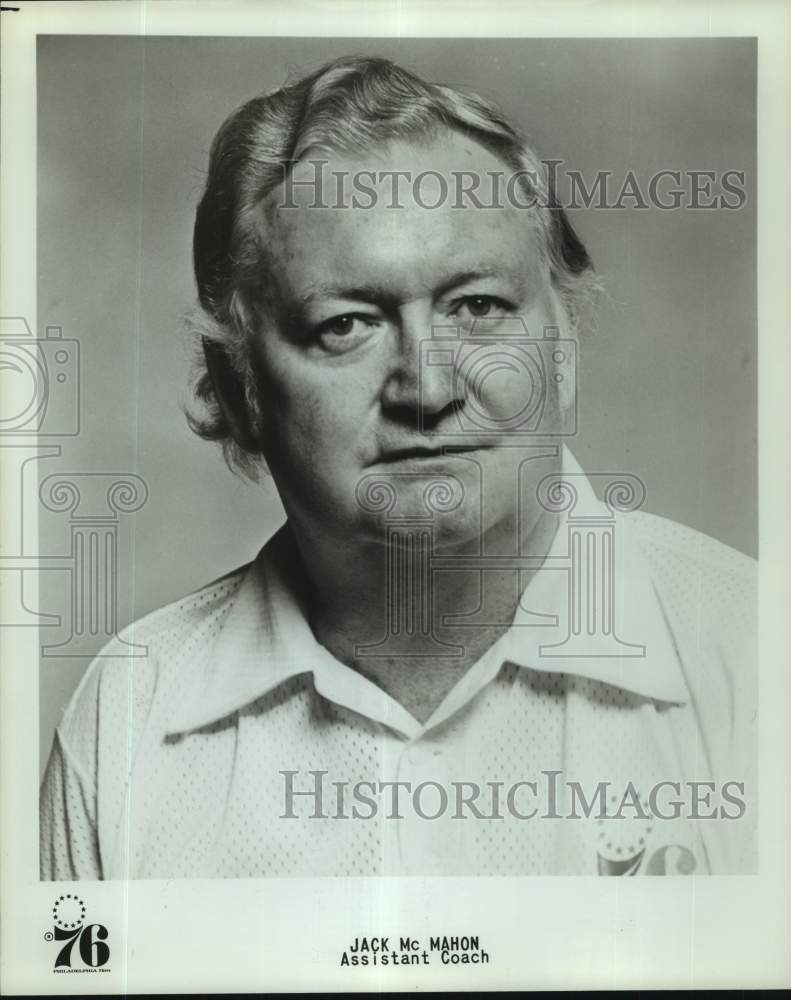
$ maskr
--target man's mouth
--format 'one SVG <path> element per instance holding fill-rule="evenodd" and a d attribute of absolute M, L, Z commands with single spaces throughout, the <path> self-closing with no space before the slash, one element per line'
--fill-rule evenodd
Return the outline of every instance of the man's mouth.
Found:
<path fill-rule="evenodd" d="M 452 457 L 456 454 L 461 454 L 483 450 L 492 447 L 492 444 L 483 442 L 473 443 L 463 443 L 459 442 L 435 446 L 415 446 L 389 450 L 382 453 L 380 461 L 384 463 L 391 463 L 410 460 L 428 460 L 446 457 Z"/>

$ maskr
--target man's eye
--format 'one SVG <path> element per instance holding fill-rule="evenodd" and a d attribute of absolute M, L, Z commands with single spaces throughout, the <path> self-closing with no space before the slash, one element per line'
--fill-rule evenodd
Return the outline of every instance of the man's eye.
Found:
<path fill-rule="evenodd" d="M 348 349 L 365 340 L 380 325 L 380 320 L 371 314 L 344 314 L 330 318 L 319 325 L 315 332 L 316 338 L 325 348 L 336 351 Z"/>
<path fill-rule="evenodd" d="M 355 324 L 359 320 L 354 315 L 342 315 L 334 318 L 321 325 L 320 332 L 334 334 L 340 336 L 345 336 L 349 334 L 354 330 Z"/>
<path fill-rule="evenodd" d="M 462 299 L 453 309 L 452 315 L 466 315 L 473 318 L 478 318 L 501 315 L 512 311 L 512 307 L 505 301 L 493 296 L 475 296 Z"/>

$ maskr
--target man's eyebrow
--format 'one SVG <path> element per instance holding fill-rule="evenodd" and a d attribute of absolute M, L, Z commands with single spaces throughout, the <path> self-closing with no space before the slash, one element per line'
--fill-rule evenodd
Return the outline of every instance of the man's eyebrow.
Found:
<path fill-rule="evenodd" d="M 491 266 L 486 266 L 470 270 L 457 272 L 445 280 L 436 290 L 437 298 L 456 288 L 480 279 L 494 277 L 513 279 L 515 274 L 507 268 Z"/>
<path fill-rule="evenodd" d="M 355 301 L 379 301 L 394 298 L 392 291 L 383 286 L 371 285 L 355 286 L 351 287 L 328 284 L 321 284 L 312 287 L 308 292 L 300 296 L 300 302 L 306 305 L 323 298 L 347 299 Z"/>
<path fill-rule="evenodd" d="M 300 296 L 300 302 L 305 306 L 317 300 L 325 298 L 345 299 L 353 301 L 370 302 L 394 302 L 397 298 L 392 289 L 383 285 L 342 286 L 331 284 L 313 285 L 310 290 Z M 516 272 L 506 267 L 486 267 L 456 272 L 445 279 L 434 291 L 434 297 L 439 298 L 456 288 L 468 283 L 485 278 L 498 277 L 514 281 L 517 277 Z"/>

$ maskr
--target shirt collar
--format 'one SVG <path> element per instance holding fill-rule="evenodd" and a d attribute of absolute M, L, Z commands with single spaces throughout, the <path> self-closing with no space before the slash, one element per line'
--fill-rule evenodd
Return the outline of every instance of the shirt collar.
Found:
<path fill-rule="evenodd" d="M 684 703 L 689 696 L 673 636 L 655 587 L 650 566 L 637 538 L 628 513 L 620 513 L 598 499 L 590 481 L 568 449 L 564 447 L 561 477 L 574 499 L 573 508 L 563 512 L 547 558 L 524 592 L 511 629 L 503 638 L 503 657 L 524 667 L 590 678 L 661 702 Z M 583 626 L 576 638 L 570 634 L 568 615 L 557 621 L 557 609 L 569 607 L 575 599 L 580 605 L 579 612 L 583 625 L 595 618 L 598 624 L 591 633 Z M 588 550 L 576 573 L 571 571 L 571 549 L 576 545 Z M 604 476 L 605 480 L 615 484 L 620 476 Z M 612 626 L 604 625 L 611 609 Z M 591 588 L 587 585 L 592 577 L 596 584 Z"/>
<path fill-rule="evenodd" d="M 616 609 L 614 632 L 587 634 L 574 648 L 567 643 L 567 618 L 556 614 L 572 598 L 568 556 L 575 522 L 563 512 L 548 556 L 523 593 L 512 627 L 464 676 L 425 725 L 437 724 L 440 711 L 445 718 L 468 700 L 472 689 L 490 680 L 506 660 L 529 669 L 588 677 L 655 700 L 684 703 L 688 694 L 671 633 L 652 583 L 650 570 L 625 517 L 618 518 L 596 496 L 591 485 L 568 449 L 564 447 L 562 477 L 572 483 L 577 499 L 573 514 L 581 510 L 592 525 L 612 524 L 614 574 L 608 596 Z M 169 734 L 199 729 L 253 703 L 290 678 L 310 672 L 316 689 L 326 697 L 413 737 L 424 728 L 388 694 L 336 658 L 316 640 L 307 621 L 304 580 L 290 527 L 287 523 L 268 541 L 245 574 L 208 659 L 205 671 L 169 719 Z"/>
<path fill-rule="evenodd" d="M 227 716 L 261 698 L 289 679 L 311 673 L 316 690 L 327 698 L 409 735 L 414 735 L 416 720 L 379 687 L 338 660 L 315 639 L 308 623 L 306 611 L 306 586 L 296 545 L 288 522 L 270 539 L 247 569 L 231 608 L 213 645 L 204 672 L 170 718 L 167 733 L 180 733 L 198 729 Z"/>

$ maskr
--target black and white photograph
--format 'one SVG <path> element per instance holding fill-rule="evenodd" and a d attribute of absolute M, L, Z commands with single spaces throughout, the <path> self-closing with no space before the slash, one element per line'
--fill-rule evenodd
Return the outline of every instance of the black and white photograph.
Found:
<path fill-rule="evenodd" d="M 131 438 L 134 478 L 99 487 L 146 493 L 151 550 L 130 585 L 149 606 L 149 576 L 181 583 L 181 554 L 213 532 L 250 543 L 249 561 L 226 565 L 219 541 L 213 579 L 145 614 L 97 655 L 58 723 L 42 789 L 41 862 L 43 879 L 385 875 L 741 874 L 754 870 L 755 576 L 755 44 L 750 39 L 571 42 L 483 40 L 468 71 L 452 38 L 411 44 L 309 40 L 39 39 L 40 260 L 45 325 L 72 332 L 79 321 L 86 380 L 93 366 L 105 404 L 115 411 L 132 352 L 138 355 L 126 402 L 140 413 L 134 436 L 123 419 L 86 440 Z M 218 448 L 205 445 L 199 466 L 179 471 L 183 425 L 217 445 L 236 475 L 256 482 L 235 516 L 227 500 L 236 484 L 218 484 L 204 525 L 192 506 L 204 469 L 218 463 Z M 91 524 L 80 531 L 77 609 L 85 641 L 93 603 L 106 608 L 105 534 Z M 552 125 L 560 93 L 569 99 L 584 75 L 586 96 L 577 98 L 580 117 L 616 119 L 595 143 L 557 147 Z M 162 363 L 163 342 L 193 334 L 195 399 L 183 414 L 169 403 L 189 383 L 157 376 L 159 393 L 141 388 Z M 53 474 L 42 459 L 42 503 L 77 518 L 89 488 L 83 477 Z M 87 202 L 122 199 L 117 223 L 129 236 L 130 267 L 99 249 L 118 235 L 82 211 Z M 145 117 L 110 152 L 102 127 L 136 91 L 123 76 L 138 78 L 149 98 L 131 112 Z M 196 73 L 230 81 L 227 117 L 209 116 Z M 192 266 L 199 308 L 152 310 Z M 638 117 L 649 147 L 632 160 L 617 133 L 624 113 Z M 108 81 L 88 121 L 78 122 L 79 89 Z M 675 159 L 664 140 L 663 115 L 685 130 Z M 67 302 L 78 269 L 100 297 Z M 97 327 L 113 308 L 100 292 L 112 287 L 117 312 L 114 331 Z M 246 95 L 241 77 L 285 81 Z M 43 680 L 62 669 L 53 643 Z M 74 324 L 54 321 L 62 308 L 80 310 Z M 280 527 L 269 514 L 276 495 L 285 513 Z M 180 184 L 183 219 L 167 198 Z M 539 133 L 548 151 L 533 149 L 524 134 Z M 148 428 L 161 434 L 156 465 Z"/>
<path fill-rule="evenodd" d="M 332 975 L 345 988 L 527 986 L 524 968 L 486 920 L 519 921 L 517 887 L 583 913 L 598 904 L 616 933 L 619 894 L 665 899 L 640 935 L 677 905 L 696 928 L 695 899 L 756 897 L 779 843 L 762 835 L 778 797 L 767 777 L 766 743 L 778 729 L 758 695 L 783 686 L 787 663 L 765 654 L 781 592 L 766 577 L 788 569 L 764 540 L 778 508 L 769 505 L 763 436 L 776 433 L 778 468 L 787 445 L 780 420 L 759 418 L 765 361 L 759 209 L 762 66 L 757 32 L 503 33 L 370 31 L 272 30 L 105 30 L 78 4 L 86 28 L 35 31 L 31 258 L 35 313 L 2 288 L 3 632 L 33 651 L 27 681 L 36 706 L 13 741 L 30 764 L 28 883 L 45 905 L 36 945 L 53 973 L 94 974 L 93 991 L 134 963 L 130 898 L 170 928 L 155 886 L 241 919 L 278 923 L 273 894 L 295 892 L 281 925 L 298 927 L 302 888 L 328 944 L 270 954 L 257 981 L 242 963 L 227 983 L 298 989 Z M 681 930 L 648 959 L 633 953 L 601 976 L 593 943 L 575 985 L 649 985 L 664 953 L 685 956 L 664 983 L 705 986 L 690 970 L 697 936 Z M 182 965 L 140 989 L 193 986 Z M 348 899 L 342 929 L 330 899 Z"/>

